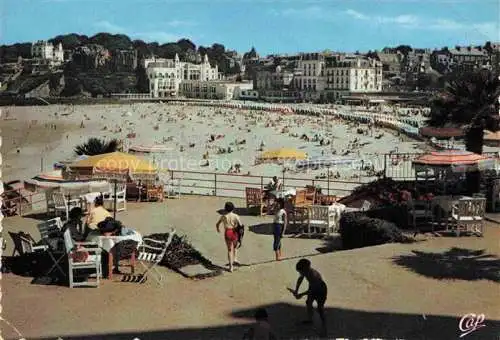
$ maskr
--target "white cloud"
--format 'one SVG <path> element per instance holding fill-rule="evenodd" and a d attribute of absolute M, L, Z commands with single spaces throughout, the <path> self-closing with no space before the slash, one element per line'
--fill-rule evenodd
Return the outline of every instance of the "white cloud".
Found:
<path fill-rule="evenodd" d="M 127 31 L 122 27 L 114 24 L 108 21 L 102 20 L 104 21 L 99 21 L 93 24 L 96 28 L 108 33 L 124 33 Z"/>
<path fill-rule="evenodd" d="M 187 20 L 171 20 L 166 24 L 172 27 L 189 26 L 195 26 L 196 24 L 195 22 Z"/>
<path fill-rule="evenodd" d="M 350 9 L 349 9 L 345 11 L 345 13 L 359 20 L 367 20 L 370 18 L 364 14 L 354 10 Z"/>
<path fill-rule="evenodd" d="M 190 36 L 176 34 L 163 31 L 148 31 L 150 32 L 145 32 L 135 33 L 132 35 L 136 38 L 146 41 L 154 41 L 159 43 L 162 44 L 162 43 L 175 42 L 183 38 L 187 38 L 190 39 Z"/>
<path fill-rule="evenodd" d="M 140 39 L 146 41 L 154 41 L 160 43 L 174 42 L 180 39 L 184 38 L 193 39 L 190 35 L 185 34 L 181 34 L 164 31 L 156 30 L 152 31 L 136 32 L 125 28 L 108 21 L 103 20 L 94 23 L 94 27 L 98 29 L 99 31 L 104 32 L 116 34 L 123 34 L 127 35 L 132 39 Z M 168 25 L 172 27 L 176 27 L 181 25 L 180 21 L 176 22 L 171 21 Z M 185 24 L 187 22 L 181 22 Z"/>

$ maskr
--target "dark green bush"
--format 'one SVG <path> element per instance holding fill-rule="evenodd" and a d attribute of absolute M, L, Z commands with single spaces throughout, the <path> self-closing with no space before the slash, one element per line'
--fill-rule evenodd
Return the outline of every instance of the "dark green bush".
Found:
<path fill-rule="evenodd" d="M 408 218 L 408 211 L 406 205 L 390 205 L 388 206 L 378 207 L 367 211 L 366 215 L 371 218 L 375 218 L 385 220 L 394 224 L 401 229 L 409 229 Z"/>
<path fill-rule="evenodd" d="M 388 243 L 401 242 L 405 242 L 408 240 L 395 225 L 396 224 L 387 221 L 375 218 L 371 218 L 360 212 L 355 212 L 351 213 L 344 213 L 341 218 L 339 232 L 341 236 L 343 249 L 351 249 L 377 245 Z"/>

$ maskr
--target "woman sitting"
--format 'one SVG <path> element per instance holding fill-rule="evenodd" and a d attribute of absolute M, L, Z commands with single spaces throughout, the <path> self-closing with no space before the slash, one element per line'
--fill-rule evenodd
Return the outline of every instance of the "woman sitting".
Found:
<path fill-rule="evenodd" d="M 99 223 L 103 221 L 108 217 L 113 217 L 103 206 L 104 204 L 103 195 L 96 197 L 94 203 L 94 207 L 89 213 L 86 220 L 86 228 L 85 235 L 93 231 L 97 231 Z"/>
<path fill-rule="evenodd" d="M 82 223 L 81 218 L 83 215 L 83 210 L 79 207 L 74 207 L 69 213 L 69 218 L 67 222 L 66 222 L 61 230 L 62 235 L 68 229 L 70 230 L 70 234 L 72 239 L 77 242 L 81 242 L 85 241 L 85 236 L 82 232 Z"/>

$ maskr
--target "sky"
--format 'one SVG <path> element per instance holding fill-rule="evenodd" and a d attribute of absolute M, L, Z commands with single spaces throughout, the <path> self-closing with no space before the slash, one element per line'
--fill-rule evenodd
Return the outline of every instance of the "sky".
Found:
<path fill-rule="evenodd" d="M 446 46 L 482 44 L 486 41 L 500 41 L 500 0 L 285 0 L 0 0 L 0 44 L 7 44 L 48 39 L 60 34 L 74 33 L 92 35 L 100 32 L 123 33 L 134 39 L 163 43 L 175 41 L 181 38 L 189 38 L 197 45 L 210 45 L 216 42 L 224 44 L 226 48 L 244 52 L 254 46 L 259 54 L 308 52 L 328 50 L 349 52 L 373 50 L 403 44 L 424 48 L 440 48 Z"/>

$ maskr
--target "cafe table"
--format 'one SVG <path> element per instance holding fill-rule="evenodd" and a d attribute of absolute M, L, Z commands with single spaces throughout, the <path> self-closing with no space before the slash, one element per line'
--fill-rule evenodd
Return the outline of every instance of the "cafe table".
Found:
<path fill-rule="evenodd" d="M 141 234 L 136 231 L 132 229 L 126 228 L 122 228 L 122 235 L 112 236 L 102 235 L 98 232 L 92 232 L 88 234 L 87 241 L 90 242 L 96 242 L 99 246 L 101 248 L 108 253 L 108 269 L 107 267 L 108 275 L 108 279 L 112 279 L 113 260 L 115 244 L 116 245 L 121 242 L 128 240 L 134 241 L 138 243 L 138 246 L 142 244 L 142 238 Z M 133 264 L 135 261 L 135 252 L 132 252 L 132 256 L 131 261 Z"/>
<path fill-rule="evenodd" d="M 296 194 L 296 190 L 294 189 L 289 189 L 287 190 L 278 190 L 280 191 L 275 190 L 268 192 L 272 195 L 277 198 L 284 198 L 290 196 L 295 196 Z"/>

